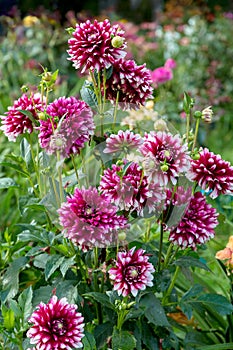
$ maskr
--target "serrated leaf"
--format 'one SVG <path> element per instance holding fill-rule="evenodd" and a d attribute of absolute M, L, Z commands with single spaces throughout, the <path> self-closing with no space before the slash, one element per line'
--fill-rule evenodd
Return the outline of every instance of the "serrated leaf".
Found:
<path fill-rule="evenodd" d="M 13 164 L 9 162 L 1 162 L 0 164 L 1 166 L 5 166 L 11 168 L 15 170 L 23 176 L 25 177 L 29 177 L 29 173 L 24 170 L 21 166 L 14 164 Z"/>
<path fill-rule="evenodd" d="M 54 287 L 49 285 L 45 286 L 43 286 L 39 288 L 34 291 L 33 302 L 32 300 L 33 306 L 34 307 L 36 307 L 40 302 L 47 303 L 49 300 L 51 298 Z"/>
<path fill-rule="evenodd" d="M 211 272 L 211 271 L 206 264 L 200 261 L 200 259 L 197 259 L 191 256 L 185 256 L 181 257 L 174 262 L 174 264 L 183 267 L 198 267 L 207 271 Z"/>
<path fill-rule="evenodd" d="M 98 107 L 98 104 L 96 96 L 94 92 L 94 90 L 93 83 L 90 82 L 86 80 L 83 85 L 80 91 L 80 95 L 81 95 L 83 101 L 87 103 L 90 107 Z"/>
<path fill-rule="evenodd" d="M 13 179 L 6 177 L 2 178 L 0 180 L 0 189 L 5 189 L 15 187 L 19 187 Z"/>
<path fill-rule="evenodd" d="M 96 344 L 98 348 L 98 349 L 103 347 L 106 343 L 107 338 L 111 336 L 112 334 L 113 329 L 113 325 L 109 322 L 106 322 L 102 324 L 96 326 L 94 330 L 94 336 L 96 340 Z"/>
<path fill-rule="evenodd" d="M 49 258 L 49 255 L 45 253 L 38 255 L 33 259 L 33 265 L 38 268 L 41 269 L 45 269 L 46 264 Z"/>
<path fill-rule="evenodd" d="M 112 350 L 131 350 L 135 349 L 136 344 L 136 340 L 134 336 L 128 332 L 126 331 L 120 331 L 115 327 L 113 332 L 112 339 Z"/>
<path fill-rule="evenodd" d="M 29 260 L 29 258 L 27 257 L 21 257 L 16 259 L 15 259 L 9 266 L 6 271 L 5 275 L 3 277 L 3 281 L 2 281 L 4 289 L 7 289 L 8 291 L 6 298 L 7 299 L 13 298 L 17 293 L 19 288 L 19 274 L 21 269 L 25 267 L 25 266 Z"/>
<path fill-rule="evenodd" d="M 73 265 L 74 265 L 75 260 L 75 256 L 72 257 L 68 259 L 65 259 L 60 266 L 60 270 L 62 274 L 63 277 L 65 277 L 65 275 L 68 269 Z"/>
<path fill-rule="evenodd" d="M 94 336 L 90 333 L 89 332 L 85 332 L 85 335 L 83 339 L 82 340 L 83 346 L 83 350 L 96 350 L 96 344 Z"/>
<path fill-rule="evenodd" d="M 26 289 L 19 295 L 18 304 L 21 309 L 22 313 L 22 319 L 25 324 L 31 314 L 32 308 L 32 297 L 33 295 L 31 285 L 30 287 Z"/>
<path fill-rule="evenodd" d="M 31 172 L 34 170 L 34 167 L 32 158 L 31 147 L 29 143 L 26 138 L 23 138 L 21 141 L 20 146 L 20 150 L 22 158 L 24 159 L 27 166 L 28 171 Z"/>
<path fill-rule="evenodd" d="M 57 255 L 53 255 L 51 256 L 50 256 L 46 263 L 45 268 L 45 280 L 47 281 L 50 277 L 60 266 L 65 258 L 64 256 Z"/>
<path fill-rule="evenodd" d="M 149 322 L 153 323 L 154 325 L 159 326 L 170 327 L 170 325 L 168 321 L 164 310 L 160 302 L 155 296 L 153 293 L 149 293 L 145 295 L 140 299 L 139 305 L 145 308 L 145 316 Z"/>
<path fill-rule="evenodd" d="M 86 293 L 82 296 L 89 299 L 93 299 L 106 307 L 110 308 L 111 309 L 115 310 L 115 309 L 114 305 L 110 302 L 109 297 L 105 294 L 104 294 L 97 292 L 89 292 L 91 293 Z"/>
<path fill-rule="evenodd" d="M 143 322 L 142 327 L 142 342 L 146 345 L 148 349 L 153 350 L 159 350 L 158 341 L 158 339 L 156 339 L 153 331 L 150 326 L 145 322 Z"/>
<path fill-rule="evenodd" d="M 224 296 L 217 294 L 202 294 L 204 295 L 200 295 L 196 300 L 199 304 L 200 301 L 202 304 L 207 306 L 213 309 L 221 315 L 223 316 L 231 314 L 233 311 L 233 306 Z"/>
<path fill-rule="evenodd" d="M 19 234 L 18 235 L 18 239 L 19 241 L 28 242 L 30 241 L 35 242 L 41 242 L 45 244 L 46 245 L 52 245 L 55 238 L 55 234 L 53 232 L 49 231 L 49 232 L 45 230 L 38 226 L 29 224 L 17 224 L 17 226 L 22 228 L 24 230 Z"/>

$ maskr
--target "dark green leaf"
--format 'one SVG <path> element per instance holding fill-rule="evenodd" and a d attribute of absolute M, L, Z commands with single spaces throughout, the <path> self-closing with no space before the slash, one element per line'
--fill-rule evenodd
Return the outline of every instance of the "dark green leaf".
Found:
<path fill-rule="evenodd" d="M 34 170 L 34 167 L 32 158 L 31 147 L 29 143 L 26 138 L 23 138 L 20 144 L 20 147 L 21 155 L 25 161 L 25 162 L 27 166 L 28 171 L 31 172 Z"/>
<path fill-rule="evenodd" d="M 200 302 L 204 305 L 208 306 L 208 307 L 212 308 L 221 315 L 223 316 L 231 314 L 233 311 L 233 306 L 224 296 L 216 294 L 203 294 L 198 297 L 196 301 L 199 303 Z"/>
<path fill-rule="evenodd" d="M 72 257 L 68 259 L 66 259 L 61 263 L 60 268 L 60 270 L 62 274 L 63 277 L 65 277 L 65 275 L 68 269 L 73 265 L 74 265 L 75 261 L 75 256 Z"/>
<path fill-rule="evenodd" d="M 152 328 L 145 322 L 143 322 L 142 327 L 142 342 L 146 345 L 148 349 L 153 350 L 159 350 L 158 339 L 156 338 Z"/>
<path fill-rule="evenodd" d="M 26 110 L 19 110 L 19 112 L 20 112 L 24 115 L 28 117 L 32 122 L 32 123 L 37 124 L 38 124 L 38 121 L 34 118 L 32 113 L 30 111 Z"/>
<path fill-rule="evenodd" d="M 202 346 L 195 349 L 197 350 L 232 350 L 233 348 L 233 343 L 227 343 L 223 344 L 210 345 Z"/>
<path fill-rule="evenodd" d="M 13 187 L 18 187 L 18 186 L 13 179 L 6 177 L 2 178 L 0 180 L 0 189 L 5 189 Z"/>
<path fill-rule="evenodd" d="M 200 268 L 208 271 L 211 272 L 211 271 L 206 264 L 202 262 L 198 259 L 195 258 L 191 256 L 184 256 L 179 258 L 173 263 L 176 265 L 183 267 L 198 267 Z"/>
<path fill-rule="evenodd" d="M 85 332 L 85 335 L 83 339 L 82 340 L 83 346 L 83 350 L 96 350 L 96 345 L 94 336 L 90 333 L 89 332 Z"/>
<path fill-rule="evenodd" d="M 128 332 L 126 331 L 120 331 L 115 327 L 113 332 L 112 339 L 112 350 L 131 350 L 135 349 L 136 344 L 136 340 L 134 336 Z"/>
<path fill-rule="evenodd" d="M 107 322 L 96 326 L 94 330 L 94 336 L 96 340 L 96 342 L 98 349 L 103 347 L 106 343 L 107 338 L 111 336 L 112 334 L 113 329 L 113 325 L 109 322 Z"/>
<path fill-rule="evenodd" d="M 84 101 L 91 107 L 98 107 L 98 104 L 96 96 L 94 92 L 93 84 L 90 82 L 86 80 L 83 85 L 80 91 L 81 96 L 83 101 Z"/>
<path fill-rule="evenodd" d="M 51 256 L 50 256 L 46 263 L 45 270 L 45 276 L 46 282 L 54 272 L 60 267 L 62 263 L 65 258 L 64 256 L 58 255 L 53 255 Z"/>
<path fill-rule="evenodd" d="M 36 307 L 40 302 L 47 303 L 49 300 L 51 298 L 54 287 L 49 285 L 45 286 L 43 286 L 39 288 L 34 291 L 33 302 L 33 307 Z"/>
<path fill-rule="evenodd" d="M 114 305 L 110 302 L 109 297 L 105 294 L 104 294 L 97 292 L 92 292 L 88 293 L 85 293 L 83 296 L 86 298 L 91 299 L 89 298 L 93 299 L 101 304 L 106 307 L 111 309 L 115 310 L 115 309 Z"/>
<path fill-rule="evenodd" d="M 21 166 L 17 164 L 13 164 L 9 162 L 1 162 L 0 165 L 3 166 L 9 167 L 13 169 L 19 173 L 24 177 L 28 177 L 30 176 L 29 173 L 24 170 Z"/>
<path fill-rule="evenodd" d="M 140 299 L 139 305 L 145 308 L 145 316 L 149 322 L 153 323 L 154 325 L 159 326 L 170 327 L 170 325 L 168 321 L 164 310 L 160 302 L 155 296 L 153 293 L 149 293 L 145 295 Z"/>
<path fill-rule="evenodd" d="M 26 323 L 31 313 L 32 309 L 32 288 L 30 287 L 26 289 L 20 294 L 18 301 L 19 307 L 21 308 L 22 314 L 22 318 L 24 322 L 25 323 Z"/>

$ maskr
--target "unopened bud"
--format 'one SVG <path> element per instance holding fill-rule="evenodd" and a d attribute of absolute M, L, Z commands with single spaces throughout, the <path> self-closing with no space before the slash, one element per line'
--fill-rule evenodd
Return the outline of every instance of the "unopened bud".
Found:
<path fill-rule="evenodd" d="M 166 122 L 162 119 L 158 119 L 160 120 L 155 121 L 154 125 L 154 129 L 157 131 L 166 131 L 168 130 Z"/>
<path fill-rule="evenodd" d="M 124 41 L 124 38 L 120 36 L 116 35 L 118 36 L 113 37 L 111 41 L 112 46 L 115 48 L 119 48 L 123 45 Z"/>
<path fill-rule="evenodd" d="M 209 123 L 212 121 L 213 111 L 211 107 L 212 106 L 209 106 L 203 110 L 202 111 L 202 116 L 201 116 L 204 121 L 204 122 Z"/>
<path fill-rule="evenodd" d="M 25 93 L 27 92 L 29 88 L 25 85 L 24 84 L 21 88 L 21 90 L 24 94 Z"/>
<path fill-rule="evenodd" d="M 45 72 L 43 75 L 43 76 L 42 80 L 46 82 L 50 82 L 52 78 L 52 73 L 50 72 Z"/>
<path fill-rule="evenodd" d="M 120 241 L 124 241 L 126 238 L 126 233 L 124 232 L 120 232 L 118 235 L 118 240 Z"/>
<path fill-rule="evenodd" d="M 198 111 L 195 111 L 194 116 L 197 120 L 198 119 L 202 117 L 202 112 Z"/>
<path fill-rule="evenodd" d="M 192 159 L 195 160 L 199 160 L 200 156 L 200 154 L 199 153 L 195 153 L 192 155 Z"/>
<path fill-rule="evenodd" d="M 37 114 L 39 119 L 42 120 L 46 120 L 47 118 L 47 116 L 45 112 L 40 112 Z"/>

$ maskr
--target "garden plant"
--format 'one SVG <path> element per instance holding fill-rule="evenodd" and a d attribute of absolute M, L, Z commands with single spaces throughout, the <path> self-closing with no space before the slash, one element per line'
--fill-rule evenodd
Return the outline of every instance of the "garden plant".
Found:
<path fill-rule="evenodd" d="M 1 278 L 0 349 L 58 350 L 83 348 L 87 350 L 103 349 L 122 350 L 192 349 L 207 350 L 233 349 L 232 286 L 232 236 L 224 249 L 212 255 L 212 270 L 206 258 L 209 247 L 219 227 L 224 227 L 225 218 L 221 208 L 222 203 L 230 210 L 233 191 L 233 166 L 218 153 L 200 144 L 199 131 L 208 126 L 215 117 L 211 105 L 202 106 L 202 100 L 183 90 L 177 103 L 177 116 L 182 112 L 181 124 L 174 117 L 175 111 L 171 109 L 172 119 L 156 110 L 160 94 L 164 96 L 163 84 L 173 78 L 178 65 L 170 54 L 160 66 L 149 69 L 146 65 L 127 58 L 127 40 L 121 24 L 112 23 L 108 20 L 89 19 L 68 28 L 67 57 L 73 71 L 73 78 L 83 82 L 79 95 L 73 89 L 73 94 L 62 95 L 59 89 L 59 70 L 41 66 L 37 86 L 25 82 L 14 101 L 1 116 L 1 129 L 10 144 L 14 144 L 14 152 L 7 152 L 12 147 L 7 145 L 0 162 L 2 174 L 0 182 L 4 224 L 1 228 L 0 262 Z M 11 213 L 11 208 L 17 200 L 18 210 Z"/>

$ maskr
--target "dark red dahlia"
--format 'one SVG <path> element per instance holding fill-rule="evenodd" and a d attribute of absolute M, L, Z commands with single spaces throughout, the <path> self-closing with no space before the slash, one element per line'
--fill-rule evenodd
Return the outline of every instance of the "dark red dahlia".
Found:
<path fill-rule="evenodd" d="M 54 295 L 47 304 L 40 303 L 29 319 L 29 323 L 33 323 L 27 333 L 27 337 L 30 338 L 30 343 L 36 346 L 32 349 L 39 350 L 55 350 L 74 349 L 83 347 L 81 340 L 84 336 L 83 332 L 84 330 L 84 319 L 81 314 L 76 311 L 77 305 L 73 304 L 69 304 L 65 298 L 59 299 Z"/>
<path fill-rule="evenodd" d="M 80 151 L 80 149 L 84 147 L 84 143 L 87 142 L 94 129 L 93 114 L 89 106 L 83 101 L 79 100 L 74 97 L 60 97 L 48 105 L 46 112 L 50 118 L 46 120 L 40 120 L 40 128 L 39 138 L 41 147 L 46 149 L 49 154 L 56 153 L 58 150 L 63 157 L 67 157 Z"/>
<path fill-rule="evenodd" d="M 82 67 L 82 73 L 89 69 L 93 70 L 96 69 L 99 71 L 105 68 L 109 68 L 117 59 L 125 57 L 126 53 L 124 50 L 126 46 L 123 36 L 124 32 L 117 24 L 112 26 L 107 18 L 102 22 L 98 22 L 96 19 L 92 24 L 89 19 L 88 21 L 76 25 L 76 28 L 68 42 L 69 46 L 68 54 L 70 55 L 70 59 L 73 63 L 74 67 L 78 69 Z M 113 39 L 117 37 L 118 41 L 118 45 L 114 45 Z M 122 41 L 118 40 L 122 38 Z"/>
<path fill-rule="evenodd" d="M 196 192 L 192 198 L 186 211 L 184 215 L 181 220 L 177 226 L 170 229 L 170 233 L 169 240 L 183 249 L 189 247 L 195 249 L 197 245 L 203 244 L 215 236 L 214 228 L 219 224 L 217 219 L 218 215 L 215 208 L 206 202 L 206 198 L 200 192 Z"/>
<path fill-rule="evenodd" d="M 191 161 L 191 168 L 189 174 L 190 179 L 197 182 L 200 187 L 207 192 L 210 192 L 210 197 L 215 198 L 221 194 L 232 194 L 233 190 L 233 166 L 228 162 L 222 159 L 220 155 L 217 155 L 210 151 L 206 148 L 200 151 L 200 159 Z"/>
<path fill-rule="evenodd" d="M 73 196 L 67 198 L 67 202 L 62 204 L 61 208 L 58 210 L 60 222 L 63 227 L 64 236 L 70 239 L 76 244 L 82 247 L 92 247 L 96 246 L 101 247 L 105 247 L 111 244 L 115 244 L 117 241 L 118 231 L 127 228 L 127 219 L 121 215 L 117 215 L 118 208 L 112 204 L 110 202 L 104 195 L 99 195 L 95 187 L 91 187 L 88 189 L 76 189 Z"/>
<path fill-rule="evenodd" d="M 132 60 L 127 60 L 119 59 L 113 63 L 113 71 L 111 76 L 106 82 L 106 98 L 112 102 L 114 102 L 118 99 L 120 106 L 124 109 L 130 108 L 133 109 L 137 109 L 141 106 L 145 104 L 146 100 L 152 98 L 153 89 L 151 85 L 152 83 L 150 72 L 146 67 L 145 64 L 139 66 Z"/>
<path fill-rule="evenodd" d="M 14 102 L 13 106 L 8 107 L 8 112 L 6 112 L 6 116 L 1 116 L 2 121 L 2 125 L 0 129 L 3 130 L 4 134 L 8 137 L 9 141 L 15 141 L 17 137 L 21 134 L 32 133 L 34 126 L 32 120 L 25 114 L 20 111 L 30 112 L 33 119 L 38 119 L 38 113 L 42 111 L 45 106 L 42 102 L 41 95 L 39 94 L 35 94 L 31 93 L 31 95 L 23 94 L 19 99 Z"/>
<path fill-rule="evenodd" d="M 135 297 L 140 290 L 145 290 L 147 286 L 153 286 L 153 276 L 152 274 L 155 270 L 152 264 L 148 261 L 149 257 L 145 254 L 145 251 L 141 249 L 135 250 L 136 248 L 135 246 L 128 251 L 119 252 L 117 258 L 116 267 L 112 267 L 109 271 L 109 279 L 113 282 L 114 288 L 118 293 L 118 295 L 126 296 L 131 293 Z"/>

